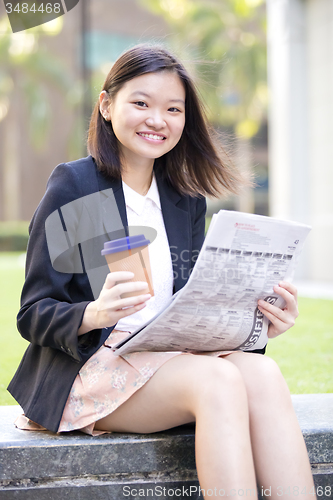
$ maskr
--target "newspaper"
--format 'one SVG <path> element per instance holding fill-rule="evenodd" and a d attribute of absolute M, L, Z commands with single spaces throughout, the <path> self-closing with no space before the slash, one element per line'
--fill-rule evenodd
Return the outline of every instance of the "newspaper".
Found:
<path fill-rule="evenodd" d="M 311 228 L 303 224 L 251 214 L 221 210 L 218 214 L 214 214 L 203 245 L 187 284 L 172 298 L 171 302 L 161 313 L 113 347 L 114 353 L 120 355 L 137 351 L 200 351 L 247 350 L 261 349 L 268 343 L 267 333 L 269 322 L 257 307 L 258 300 L 263 299 L 279 307 L 284 308 L 284 300 L 272 290 L 282 280 L 291 281 L 306 237 Z"/>

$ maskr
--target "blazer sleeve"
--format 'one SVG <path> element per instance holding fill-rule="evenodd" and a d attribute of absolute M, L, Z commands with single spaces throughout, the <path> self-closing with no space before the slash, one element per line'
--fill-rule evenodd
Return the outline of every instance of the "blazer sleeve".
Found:
<path fill-rule="evenodd" d="M 47 244 L 45 222 L 49 215 L 56 211 L 62 206 L 83 196 L 80 177 L 76 169 L 67 164 L 58 166 L 53 172 L 48 182 L 46 192 L 34 215 L 29 228 L 30 237 L 27 250 L 26 277 L 21 296 L 21 307 L 17 317 L 17 326 L 22 336 L 31 343 L 60 350 L 77 360 L 81 361 L 80 348 L 84 336 L 78 338 L 78 332 L 86 306 L 93 298 L 89 284 L 85 274 L 78 275 L 68 272 L 57 272 L 52 265 Z"/>

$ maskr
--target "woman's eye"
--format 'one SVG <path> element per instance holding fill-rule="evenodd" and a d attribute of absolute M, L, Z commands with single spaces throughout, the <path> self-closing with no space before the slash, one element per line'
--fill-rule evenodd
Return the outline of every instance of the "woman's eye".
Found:
<path fill-rule="evenodd" d="M 136 101 L 138 102 L 133 103 L 141 107 L 147 107 L 147 104 L 145 102 L 141 101 Z"/>
<path fill-rule="evenodd" d="M 178 108 L 174 107 L 170 108 L 169 107 L 168 111 L 175 112 L 180 112 L 180 110 Z"/>

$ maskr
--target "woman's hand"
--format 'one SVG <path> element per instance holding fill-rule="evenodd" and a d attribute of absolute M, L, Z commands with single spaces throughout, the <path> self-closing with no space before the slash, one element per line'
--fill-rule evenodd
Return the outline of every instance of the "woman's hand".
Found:
<path fill-rule="evenodd" d="M 268 332 L 268 337 L 273 338 L 283 333 L 294 325 L 296 319 L 299 314 L 297 304 L 297 291 L 296 287 L 288 282 L 280 282 L 278 286 L 274 286 L 274 292 L 280 295 L 286 302 L 285 308 L 281 309 L 263 300 L 258 300 L 258 308 L 270 321 Z"/>
<path fill-rule="evenodd" d="M 125 271 L 120 272 L 113 272 L 108 274 L 101 292 L 97 300 L 89 303 L 84 312 L 82 323 L 78 332 L 78 336 L 94 329 L 109 327 L 114 325 L 122 318 L 130 315 L 142 309 L 146 306 L 146 301 L 151 298 L 151 294 L 141 294 L 133 297 L 121 298 L 122 294 L 130 292 L 143 291 L 149 288 L 147 282 L 137 282 L 117 283 L 134 278 L 134 273 Z"/>

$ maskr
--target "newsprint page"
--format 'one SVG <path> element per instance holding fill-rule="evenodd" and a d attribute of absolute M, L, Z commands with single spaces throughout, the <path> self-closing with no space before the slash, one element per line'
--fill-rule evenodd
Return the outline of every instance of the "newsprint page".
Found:
<path fill-rule="evenodd" d="M 218 214 L 214 214 L 205 240 L 187 284 L 175 295 L 167 308 L 161 313 L 113 347 L 114 353 L 120 355 L 137 351 L 203 351 L 250 350 L 263 348 L 268 341 L 267 334 L 269 322 L 257 308 L 258 299 L 263 299 L 280 307 L 284 306 L 283 301 L 272 289 L 282 280 L 291 281 L 306 237 L 311 228 L 303 224 L 245 213 L 221 210 Z"/>

